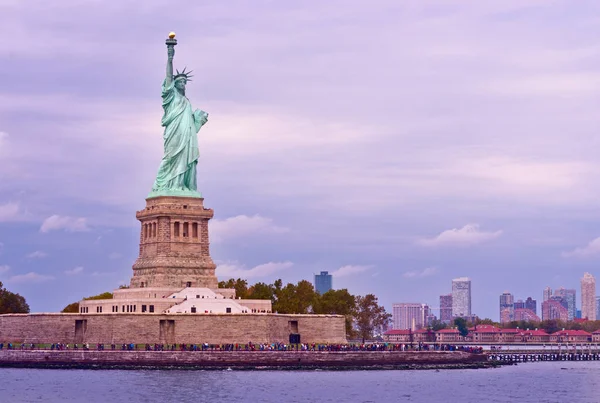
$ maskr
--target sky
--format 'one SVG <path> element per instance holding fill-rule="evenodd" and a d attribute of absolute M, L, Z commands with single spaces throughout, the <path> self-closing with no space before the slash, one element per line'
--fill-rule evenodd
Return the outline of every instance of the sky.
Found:
<path fill-rule="evenodd" d="M 333 273 L 333 288 L 346 288 L 355 295 L 375 294 L 389 312 L 394 302 L 420 302 L 439 307 L 439 295 L 451 292 L 451 279 L 467 275 L 472 281 L 473 314 L 498 320 L 499 295 L 507 290 L 520 300 L 532 295 L 540 305 L 544 286 L 575 288 L 580 306 L 580 281 L 585 271 L 600 277 L 600 196 L 598 150 L 600 143 L 600 5 L 597 1 L 471 0 L 370 1 L 368 8 L 364 1 L 188 1 L 0 0 L 0 78 L 0 279 L 9 290 L 24 295 L 34 312 L 57 312 L 69 303 L 129 283 L 140 237 L 134 211 L 143 209 L 163 154 L 160 91 L 167 57 L 164 41 L 171 30 L 178 33 L 174 67 L 195 70 L 186 92 L 193 106 L 209 112 L 208 122 L 199 133 L 198 185 L 215 216 L 210 225 L 211 251 L 219 278 L 240 277 L 256 282 L 313 280 L 313 275 L 323 270 Z"/>

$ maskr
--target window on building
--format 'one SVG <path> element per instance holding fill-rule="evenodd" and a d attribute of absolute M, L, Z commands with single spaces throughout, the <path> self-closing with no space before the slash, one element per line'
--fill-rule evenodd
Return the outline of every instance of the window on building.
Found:
<path fill-rule="evenodd" d="M 133 308 L 133 312 L 136 312 L 136 305 L 134 305 Z"/>
<path fill-rule="evenodd" d="M 152 313 L 154 312 L 154 305 L 149 305 L 149 312 Z"/>
<path fill-rule="evenodd" d="M 155 237 L 156 237 L 157 229 L 157 225 L 158 224 L 154 223 L 152 225 L 152 236 Z"/>
<path fill-rule="evenodd" d="M 184 222 L 183 227 L 183 237 L 188 237 L 189 231 L 189 224 L 188 222 Z"/>
<path fill-rule="evenodd" d="M 231 313 L 231 307 L 227 307 L 226 309 L 226 313 Z"/>
<path fill-rule="evenodd" d="M 186 287 L 191 287 L 192 286 L 192 282 L 186 282 Z"/>
<path fill-rule="evenodd" d="M 192 307 L 191 309 L 191 313 L 196 313 L 196 307 Z"/>
<path fill-rule="evenodd" d="M 99 312 L 102 313 L 102 306 L 99 307 Z"/>
<path fill-rule="evenodd" d="M 122 308 L 122 312 L 125 312 L 125 305 L 123 305 Z"/>
<path fill-rule="evenodd" d="M 141 312 L 143 313 L 147 311 L 147 307 L 146 305 L 142 305 L 141 308 Z"/>
<path fill-rule="evenodd" d="M 175 222 L 174 225 L 174 237 L 179 237 L 180 229 L 180 224 L 179 222 Z"/>
<path fill-rule="evenodd" d="M 192 226 L 192 237 L 194 238 L 198 238 L 198 223 L 193 223 Z"/>

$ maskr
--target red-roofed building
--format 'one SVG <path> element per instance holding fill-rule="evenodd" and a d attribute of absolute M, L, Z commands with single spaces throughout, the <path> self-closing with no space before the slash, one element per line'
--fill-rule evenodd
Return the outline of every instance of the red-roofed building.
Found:
<path fill-rule="evenodd" d="M 450 329 L 442 329 L 436 332 L 435 337 L 436 335 L 436 342 L 441 343 L 448 343 L 461 342 L 465 341 L 456 328 L 452 328 Z"/>
<path fill-rule="evenodd" d="M 532 330 L 527 329 L 520 331 L 519 336 L 521 342 L 542 343 L 548 343 L 550 340 L 550 335 L 543 330 L 536 329 Z"/>
<path fill-rule="evenodd" d="M 550 342 L 566 342 L 583 343 L 587 342 L 592 341 L 592 334 L 588 332 L 581 330 L 561 330 L 550 335 Z"/>
<path fill-rule="evenodd" d="M 395 329 L 393 330 L 389 330 L 384 333 L 383 336 L 384 341 L 388 342 L 399 343 L 410 343 L 412 338 L 412 331 L 409 329 Z"/>
<path fill-rule="evenodd" d="M 478 325 L 469 329 L 469 335 L 472 341 L 476 343 L 507 343 L 514 342 L 516 338 L 518 338 L 519 329 L 501 329 L 492 325 Z"/>
<path fill-rule="evenodd" d="M 600 342 L 600 330 L 597 330 L 592 333 L 592 342 Z"/>

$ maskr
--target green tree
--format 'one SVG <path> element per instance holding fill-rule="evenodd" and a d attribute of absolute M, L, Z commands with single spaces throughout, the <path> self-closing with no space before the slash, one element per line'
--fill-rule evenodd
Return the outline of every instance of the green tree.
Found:
<path fill-rule="evenodd" d="M 348 337 L 354 337 L 353 322 L 353 318 L 356 313 L 356 297 L 350 294 L 347 289 L 342 289 L 338 290 L 330 290 L 322 295 L 316 294 L 313 309 L 314 314 L 330 314 L 345 315 L 345 321 L 346 333 Z"/>
<path fill-rule="evenodd" d="M 281 313 L 292 314 L 301 314 L 310 313 L 311 309 L 314 304 L 317 295 L 312 284 L 306 280 L 302 280 L 295 285 L 289 282 L 285 287 L 278 289 L 278 286 L 274 286 L 275 290 L 275 296 L 273 306 L 273 311 Z"/>
<path fill-rule="evenodd" d="M 260 282 L 251 286 L 248 290 L 248 298 L 251 299 L 264 299 L 264 300 L 268 299 L 273 301 L 275 293 L 275 286 Z"/>
<path fill-rule="evenodd" d="M 0 314 L 17 313 L 29 313 L 30 309 L 24 297 L 16 293 L 13 293 L 4 288 L 2 282 L 0 282 Z"/>
<path fill-rule="evenodd" d="M 358 336 L 362 339 L 363 343 L 367 339 L 373 338 L 375 332 L 380 332 L 389 325 L 392 316 L 386 312 L 384 307 L 378 304 L 378 299 L 372 294 L 368 294 L 365 296 L 356 296 L 356 311 L 355 315 L 356 325 L 358 329 Z"/>
<path fill-rule="evenodd" d="M 113 299 L 113 294 L 110 292 L 105 292 L 100 294 L 83 298 L 83 300 L 94 300 L 109 299 Z M 74 302 L 69 304 L 60 312 L 65 313 L 78 313 L 79 311 L 79 302 Z"/>
<path fill-rule="evenodd" d="M 457 317 L 459 318 L 455 318 L 454 323 L 454 324 L 457 328 L 459 332 L 462 337 L 466 337 L 468 335 L 469 331 L 467 325 L 467 321 L 463 318 Z"/>
<path fill-rule="evenodd" d="M 79 304 L 77 301 L 66 306 L 61 312 L 64 313 L 79 313 Z"/>
<path fill-rule="evenodd" d="M 431 326 L 430 326 L 433 331 L 439 331 L 439 330 L 447 328 L 447 324 L 437 319 L 433 321 L 432 320 Z"/>
<path fill-rule="evenodd" d="M 240 278 L 236 279 L 229 279 L 226 281 L 222 281 L 218 283 L 218 288 L 227 288 L 231 289 L 231 288 L 235 289 L 236 293 L 236 298 L 248 299 L 248 284 L 247 280 L 243 280 Z"/>

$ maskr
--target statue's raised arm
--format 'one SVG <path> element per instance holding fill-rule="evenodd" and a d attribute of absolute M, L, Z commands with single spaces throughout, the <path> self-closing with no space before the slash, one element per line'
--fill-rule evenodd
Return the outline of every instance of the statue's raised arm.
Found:
<path fill-rule="evenodd" d="M 169 39 L 166 40 L 167 49 L 168 53 L 168 58 L 166 70 L 166 79 L 165 83 L 167 86 L 170 85 L 173 79 L 173 59 L 175 52 L 175 45 L 177 44 L 177 40 L 175 39 L 175 35 L 172 31 L 169 35 Z"/>

